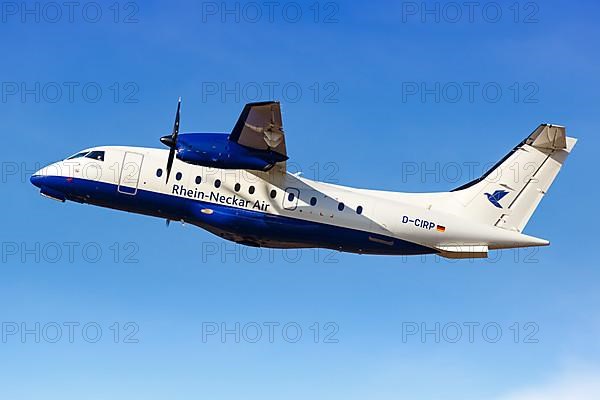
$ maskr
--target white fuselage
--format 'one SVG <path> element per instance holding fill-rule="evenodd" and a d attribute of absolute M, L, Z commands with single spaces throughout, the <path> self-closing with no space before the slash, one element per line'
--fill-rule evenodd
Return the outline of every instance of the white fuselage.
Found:
<path fill-rule="evenodd" d="M 436 253 L 450 246 L 484 246 L 490 249 L 543 245 L 547 242 L 515 232 L 471 221 L 459 213 L 463 206 L 449 193 L 433 193 L 411 194 L 358 189 L 314 181 L 286 172 L 277 166 L 269 171 L 228 170 L 203 167 L 175 160 L 168 183 L 164 169 L 169 151 L 152 148 L 104 146 L 87 150 L 103 151 L 103 161 L 84 157 L 61 161 L 38 171 L 31 180 L 48 196 L 78 201 L 170 219 L 186 221 L 202 227 L 227 239 L 250 245 L 273 247 L 324 247 L 359 253 L 384 254 L 411 254 Z"/>

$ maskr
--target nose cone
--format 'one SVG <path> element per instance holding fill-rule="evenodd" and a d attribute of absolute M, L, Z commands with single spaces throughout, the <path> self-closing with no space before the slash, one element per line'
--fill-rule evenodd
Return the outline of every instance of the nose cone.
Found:
<path fill-rule="evenodd" d="M 47 178 L 44 169 L 39 170 L 33 174 L 30 178 L 30 182 L 35 186 L 39 188 L 41 188 L 43 184 L 46 179 Z"/>
<path fill-rule="evenodd" d="M 44 178 L 43 176 L 35 175 L 35 174 L 31 176 L 30 181 L 33 185 L 39 188 L 41 188 L 43 183 Z"/>
<path fill-rule="evenodd" d="M 162 143 L 168 147 L 170 148 L 174 147 L 175 143 L 175 141 L 172 137 L 172 135 L 167 135 L 160 138 L 161 143 Z"/>
<path fill-rule="evenodd" d="M 40 194 L 45 197 L 63 202 L 66 200 L 65 191 L 60 182 L 61 178 L 48 171 L 48 167 L 46 167 L 34 173 L 30 178 L 32 184 L 40 189 Z"/>

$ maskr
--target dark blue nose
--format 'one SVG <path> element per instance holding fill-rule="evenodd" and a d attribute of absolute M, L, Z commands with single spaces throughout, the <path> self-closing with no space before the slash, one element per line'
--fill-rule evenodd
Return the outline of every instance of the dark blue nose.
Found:
<path fill-rule="evenodd" d="M 44 196 L 56 200 L 63 202 L 66 200 L 66 197 L 63 189 L 59 183 L 61 178 L 54 177 L 41 174 L 37 172 L 32 175 L 30 179 L 31 183 L 40 189 L 40 193 Z"/>
<path fill-rule="evenodd" d="M 39 188 L 41 188 L 44 182 L 47 178 L 48 177 L 41 175 L 37 175 L 35 174 L 31 176 L 30 180 L 33 185 Z"/>

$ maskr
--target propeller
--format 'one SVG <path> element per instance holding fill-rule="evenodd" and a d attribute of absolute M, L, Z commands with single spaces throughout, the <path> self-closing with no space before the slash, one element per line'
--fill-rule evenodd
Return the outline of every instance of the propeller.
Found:
<path fill-rule="evenodd" d="M 172 134 L 161 137 L 160 140 L 161 142 L 170 148 L 167 164 L 166 171 L 166 182 L 168 183 L 169 178 L 177 147 L 177 139 L 179 131 L 180 114 L 181 98 L 179 97 L 176 115 Z"/>

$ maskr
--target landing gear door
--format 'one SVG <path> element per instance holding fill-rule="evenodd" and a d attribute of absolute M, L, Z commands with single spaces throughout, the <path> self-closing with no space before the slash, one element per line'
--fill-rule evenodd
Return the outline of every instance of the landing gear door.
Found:
<path fill-rule="evenodd" d="M 140 176 L 143 159 L 143 155 L 138 153 L 130 152 L 126 152 L 124 157 L 119 179 L 118 192 L 134 196 L 137 192 L 138 184 Z"/>
<path fill-rule="evenodd" d="M 283 200 L 283 208 L 287 210 L 295 210 L 297 207 L 299 195 L 300 193 L 298 189 L 290 187 L 288 187 L 285 192 Z"/>

